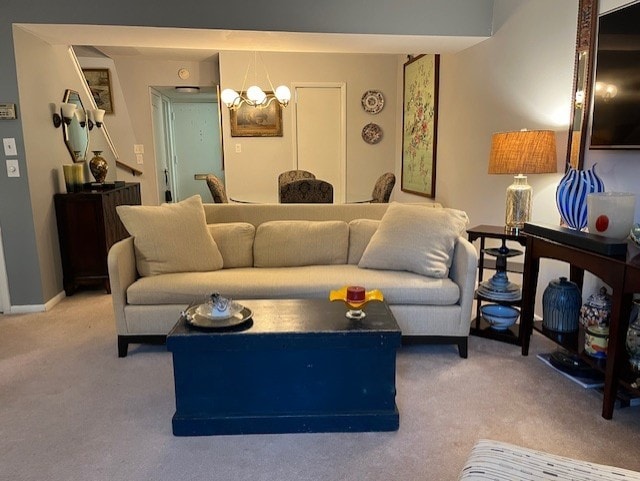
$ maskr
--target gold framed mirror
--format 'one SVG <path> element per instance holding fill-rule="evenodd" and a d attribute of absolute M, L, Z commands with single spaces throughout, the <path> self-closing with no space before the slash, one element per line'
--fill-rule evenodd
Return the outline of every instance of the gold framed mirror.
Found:
<path fill-rule="evenodd" d="M 63 98 L 63 102 L 68 103 L 76 104 L 76 113 L 69 124 L 62 122 L 63 138 L 73 162 L 79 162 L 87 160 L 87 154 L 89 146 L 89 130 L 86 119 L 86 112 L 78 92 L 66 89 Z M 81 123 L 77 112 L 81 112 L 82 116 L 85 120 Z"/>
<path fill-rule="evenodd" d="M 579 0 L 576 43 L 576 51 L 574 69 L 574 80 L 572 96 L 572 105 L 567 148 L 567 168 L 583 169 L 584 157 L 588 135 L 588 125 L 591 108 L 593 79 L 594 75 L 594 61 L 598 14 L 598 0 Z"/>

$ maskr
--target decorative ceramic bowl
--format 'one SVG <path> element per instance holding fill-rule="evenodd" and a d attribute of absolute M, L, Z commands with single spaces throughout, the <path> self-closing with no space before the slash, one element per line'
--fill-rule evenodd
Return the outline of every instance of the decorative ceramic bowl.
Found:
<path fill-rule="evenodd" d="M 516 321 L 520 313 L 518 309 L 510 306 L 497 304 L 485 304 L 481 306 L 481 313 L 483 318 L 490 324 L 493 329 L 500 330 L 504 330 L 513 325 Z"/>

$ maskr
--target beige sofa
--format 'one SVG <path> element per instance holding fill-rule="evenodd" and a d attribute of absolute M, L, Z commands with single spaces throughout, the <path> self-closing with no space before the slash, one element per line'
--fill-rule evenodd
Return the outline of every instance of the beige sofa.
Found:
<path fill-rule="evenodd" d="M 457 344 L 461 357 L 467 357 L 467 345 L 476 277 L 477 255 L 473 246 L 463 237 L 466 214 L 432 204 L 203 204 L 202 222 L 181 213 L 155 223 L 155 213 L 169 213 L 180 204 L 172 204 L 155 207 L 118 207 L 119 214 L 132 236 L 114 245 L 107 256 L 120 358 L 126 356 L 129 343 L 162 342 L 186 306 L 194 302 L 201 302 L 214 291 L 237 300 L 256 298 L 328 298 L 329 291 L 347 285 L 360 285 L 381 290 L 402 331 L 404 340 Z M 215 252 L 205 256 L 193 239 L 203 235 L 184 231 L 201 222 L 214 240 Z M 412 254 L 415 244 L 428 245 L 426 256 Z M 449 213 L 454 213 L 454 230 L 447 225 Z M 183 265 L 168 265 L 174 254 Z M 449 232 L 442 246 L 439 230 Z M 155 245 L 156 239 L 164 239 L 164 245 Z M 144 209 L 149 217 L 137 216 Z M 445 227 L 438 229 L 437 222 L 445 222 Z M 429 275 L 413 272 L 424 270 Z"/>

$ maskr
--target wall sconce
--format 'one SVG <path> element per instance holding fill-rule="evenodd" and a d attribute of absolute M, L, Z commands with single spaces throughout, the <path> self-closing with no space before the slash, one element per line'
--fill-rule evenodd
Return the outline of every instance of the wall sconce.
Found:
<path fill-rule="evenodd" d="M 55 128 L 59 128 L 63 120 L 68 126 L 70 124 L 76 112 L 77 105 L 71 103 L 62 103 L 60 106 L 61 115 L 57 111 L 53 115 L 53 123 Z"/>
<path fill-rule="evenodd" d="M 103 124 L 104 119 L 105 111 L 104 109 L 93 109 L 87 111 L 89 116 L 89 130 L 93 129 L 93 122 L 97 128 L 101 128 Z"/>
<path fill-rule="evenodd" d="M 80 125 L 83 129 L 86 126 L 87 122 L 87 112 L 83 109 L 77 109 L 75 113 L 78 119 Z"/>

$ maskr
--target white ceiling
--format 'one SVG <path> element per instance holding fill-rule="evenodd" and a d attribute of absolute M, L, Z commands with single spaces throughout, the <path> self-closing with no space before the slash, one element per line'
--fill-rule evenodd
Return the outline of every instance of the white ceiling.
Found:
<path fill-rule="evenodd" d="M 346 53 L 406 54 L 429 53 L 455 53 L 481 42 L 489 37 L 432 36 L 404 35 L 327 34 L 284 32 L 244 31 L 179 28 L 111 26 L 28 24 L 17 24 L 21 27 L 51 44 L 78 45 L 94 46 L 107 55 L 137 55 L 154 56 L 168 60 L 185 60 L 200 61 L 208 59 L 223 50 Z"/>

